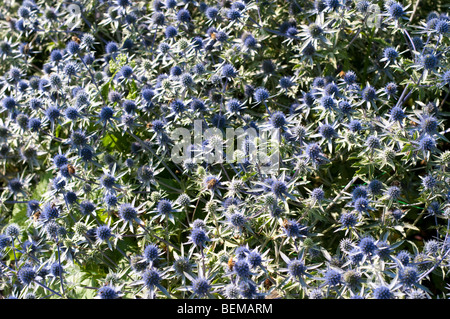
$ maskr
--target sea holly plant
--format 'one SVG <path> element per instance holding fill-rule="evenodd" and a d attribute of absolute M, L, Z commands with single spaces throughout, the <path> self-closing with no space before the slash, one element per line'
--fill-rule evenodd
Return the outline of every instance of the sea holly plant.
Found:
<path fill-rule="evenodd" d="M 271 1 L 114 0 L 66 3 L 50 0 L 7 1 L 0 9 L 0 188 L 0 297 L 30 299 L 205 298 L 228 299 L 280 298 L 339 299 L 441 299 L 449 297 L 448 275 L 450 260 L 449 113 L 450 72 L 449 50 L 450 20 L 444 3 L 361 0 Z"/>

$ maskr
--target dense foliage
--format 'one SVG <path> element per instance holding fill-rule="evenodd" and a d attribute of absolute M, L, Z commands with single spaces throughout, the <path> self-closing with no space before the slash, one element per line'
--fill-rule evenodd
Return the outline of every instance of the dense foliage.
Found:
<path fill-rule="evenodd" d="M 75 2 L 44 0 L 3 0 L 0 10 L 0 93 L 0 177 L 2 190 L 0 198 L 0 294 L 5 298 L 366 298 L 393 299 L 447 298 L 450 251 L 450 157 L 447 116 L 450 75 L 449 47 L 450 19 L 440 2 L 417 2 L 330 0 L 302 1 L 227 0 L 198 2 L 193 0 L 87 0 Z M 259 136 L 246 137 L 226 161 L 209 160 L 208 155 L 225 153 L 230 144 L 224 133 L 230 129 L 254 129 Z M 262 133 L 280 133 L 266 145 L 271 153 L 262 156 L 255 146 L 262 145 Z M 189 157 L 178 163 L 173 157 L 173 149 L 186 142 Z M 192 133 L 191 141 L 181 140 L 173 133 L 182 128 Z M 211 136 L 204 133 L 210 128 L 218 129 Z M 277 163 L 269 155 L 279 154 Z M 276 164 L 274 171 L 263 170 Z"/>

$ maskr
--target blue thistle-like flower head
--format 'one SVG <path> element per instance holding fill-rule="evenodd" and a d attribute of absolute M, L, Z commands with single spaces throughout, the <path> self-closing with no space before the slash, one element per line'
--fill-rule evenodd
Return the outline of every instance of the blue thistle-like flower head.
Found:
<path fill-rule="evenodd" d="M 52 203 L 48 203 L 43 207 L 41 217 L 42 218 L 46 220 L 55 219 L 59 217 L 60 213 L 59 208 L 55 205 Z"/>
<path fill-rule="evenodd" d="M 63 268 L 61 264 L 57 262 L 54 262 L 50 267 L 50 274 L 55 277 L 60 277 L 63 273 L 64 272 Z"/>
<path fill-rule="evenodd" d="M 63 53 L 58 49 L 54 49 L 50 54 L 50 59 L 51 61 L 56 63 L 62 60 L 63 58 Z"/>
<path fill-rule="evenodd" d="M 375 179 L 375 180 L 370 181 L 367 188 L 369 192 L 373 195 L 378 195 L 382 194 L 383 185 L 380 181 Z"/>
<path fill-rule="evenodd" d="M 424 151 L 425 152 L 432 151 L 434 150 L 436 146 L 436 142 L 435 139 L 428 135 L 426 135 L 420 139 L 418 145 L 420 150 Z"/>
<path fill-rule="evenodd" d="M 353 200 L 355 200 L 362 197 L 363 198 L 367 198 L 368 192 L 366 187 L 364 186 L 357 186 L 352 192 L 352 196 Z"/>
<path fill-rule="evenodd" d="M 237 99 L 232 99 L 227 102 L 227 109 L 231 114 L 235 114 L 240 112 L 242 109 L 242 102 Z"/>
<path fill-rule="evenodd" d="M 7 247 L 11 244 L 11 241 L 9 237 L 5 235 L 1 234 L 0 235 L 0 249 L 5 249 Z"/>
<path fill-rule="evenodd" d="M 406 286 L 410 286 L 414 285 L 418 282 L 419 276 L 419 274 L 417 268 L 412 266 L 407 266 L 400 269 L 399 276 L 399 282 Z"/>
<path fill-rule="evenodd" d="M 80 49 L 80 45 L 76 42 L 75 41 L 71 41 L 67 44 L 66 49 L 71 55 L 74 55 L 78 53 Z"/>
<path fill-rule="evenodd" d="M 208 7 L 205 12 L 206 17 L 209 19 L 213 20 L 217 17 L 219 10 L 215 7 Z"/>
<path fill-rule="evenodd" d="M 427 209 L 427 213 L 432 216 L 435 216 L 441 214 L 441 207 L 440 203 L 436 201 L 432 201 L 429 205 Z"/>
<path fill-rule="evenodd" d="M 279 81 L 279 85 L 280 83 L 281 88 L 285 89 L 289 89 L 291 87 L 295 85 L 296 84 L 292 81 L 291 77 L 285 76 L 286 77 L 282 77 Z"/>
<path fill-rule="evenodd" d="M 422 131 L 427 134 L 433 134 L 437 132 L 438 124 L 438 122 L 436 118 L 432 116 L 426 115 L 425 115 L 421 117 L 419 125 Z"/>
<path fill-rule="evenodd" d="M 192 283 L 192 292 L 200 297 L 202 297 L 208 294 L 211 288 L 211 286 L 208 280 L 204 278 L 196 278 Z"/>
<path fill-rule="evenodd" d="M 181 257 L 176 260 L 175 260 L 173 264 L 173 268 L 175 271 L 177 275 L 184 275 L 184 271 L 185 272 L 189 273 L 190 272 L 192 268 L 192 264 L 191 263 L 187 257 Z"/>
<path fill-rule="evenodd" d="M 7 226 L 4 231 L 5 235 L 12 238 L 17 237 L 21 234 L 21 230 L 18 224 L 12 223 Z"/>
<path fill-rule="evenodd" d="M 385 195 L 390 199 L 395 200 L 399 198 L 401 194 L 401 189 L 397 186 L 391 186 L 386 190 Z"/>
<path fill-rule="evenodd" d="M 168 26 L 167 26 L 165 30 L 165 34 L 166 38 L 173 38 L 177 36 L 178 32 L 178 31 L 174 26 L 170 25 Z"/>
<path fill-rule="evenodd" d="M 271 187 L 271 191 L 278 197 L 280 197 L 284 196 L 287 192 L 287 186 L 285 182 L 277 180 L 276 180 L 272 182 Z"/>
<path fill-rule="evenodd" d="M 395 95 L 397 92 L 397 84 L 393 82 L 391 82 L 386 85 L 384 91 L 385 89 L 386 94 L 391 97 L 391 96 L 395 96 Z M 400 107 L 394 107 L 395 109 Z"/>
<path fill-rule="evenodd" d="M 323 28 L 319 25 L 315 23 L 311 23 L 308 27 L 308 33 L 311 38 L 316 39 L 321 38 L 319 37 L 323 36 L 323 32 L 324 32 Z"/>
<path fill-rule="evenodd" d="M 152 129 L 157 133 L 161 133 L 165 131 L 165 125 L 163 121 L 159 120 L 154 120 L 152 123 Z"/>
<path fill-rule="evenodd" d="M 88 162 L 92 161 L 93 157 L 94 159 L 94 154 L 91 148 L 89 147 L 84 147 L 80 149 L 80 157 L 83 161 Z"/>
<path fill-rule="evenodd" d="M 146 88 L 142 90 L 141 93 L 142 98 L 148 103 L 151 102 L 155 94 L 154 90 L 153 90 L 149 88 Z"/>
<path fill-rule="evenodd" d="M 373 135 L 372 135 L 368 137 L 365 144 L 367 145 L 370 150 L 374 150 L 375 149 L 380 148 L 381 144 L 380 140 L 377 136 Z"/>
<path fill-rule="evenodd" d="M 339 87 L 334 83 L 328 83 L 324 88 L 324 94 L 327 96 L 339 96 L 340 92 L 339 91 Z"/>
<path fill-rule="evenodd" d="M 204 245 L 209 239 L 205 231 L 201 228 L 196 228 L 192 229 L 190 236 L 191 241 L 193 242 L 195 246 L 202 247 L 204 247 Z"/>
<path fill-rule="evenodd" d="M 119 49 L 119 47 L 117 43 L 111 41 L 106 44 L 105 49 L 106 53 L 111 54 L 116 53 Z"/>
<path fill-rule="evenodd" d="M 312 190 L 311 195 L 310 195 L 312 199 L 314 199 L 316 201 L 322 201 L 325 197 L 325 193 L 322 188 L 319 187 Z"/>
<path fill-rule="evenodd" d="M 180 76 L 183 72 L 183 70 L 177 65 L 176 65 L 170 69 L 170 75 L 174 77 Z"/>
<path fill-rule="evenodd" d="M 38 132 L 41 127 L 41 125 L 42 123 L 40 119 L 36 118 L 32 118 L 29 120 L 28 127 L 29 129 L 34 132 Z"/>
<path fill-rule="evenodd" d="M 100 111 L 99 116 L 101 121 L 103 122 L 107 122 L 113 118 L 114 114 L 114 110 L 111 108 L 107 106 L 104 106 Z"/>
<path fill-rule="evenodd" d="M 65 111 L 65 115 L 67 119 L 74 121 L 80 116 L 80 114 L 77 108 L 73 107 L 68 107 Z"/>
<path fill-rule="evenodd" d="M 101 186 L 105 187 L 103 188 L 111 189 L 116 186 L 116 179 L 113 175 L 109 174 L 104 174 L 100 179 Z"/>
<path fill-rule="evenodd" d="M 388 13 L 392 18 L 397 20 L 404 16 L 404 10 L 402 6 L 399 3 L 395 2 L 391 4 L 388 9 Z"/>
<path fill-rule="evenodd" d="M 268 99 L 270 95 L 268 90 L 262 87 L 260 87 L 255 90 L 253 96 L 254 94 L 254 100 L 255 98 L 256 102 L 263 102 Z"/>
<path fill-rule="evenodd" d="M 194 86 L 195 83 L 193 78 L 191 74 L 187 73 L 183 73 L 180 77 L 180 83 L 185 87 L 190 87 Z"/>
<path fill-rule="evenodd" d="M 365 254 L 366 255 L 373 255 L 376 251 L 378 248 L 373 238 L 369 236 L 365 236 L 367 237 L 363 237 L 359 242 L 358 247 L 360 248 L 361 252 Z"/>
<path fill-rule="evenodd" d="M 252 34 L 246 34 L 245 38 L 243 40 L 244 45 L 248 48 L 255 48 L 257 44 L 257 40 L 255 38 Z"/>
<path fill-rule="evenodd" d="M 123 203 L 125 204 L 120 205 L 119 210 L 119 217 L 125 221 L 132 221 L 136 218 L 137 218 L 138 213 L 136 209 L 132 205 L 128 203 Z"/>
<path fill-rule="evenodd" d="M 159 273 L 156 269 L 146 269 L 142 275 L 143 281 L 145 286 L 149 288 L 152 288 L 160 283 L 161 279 L 161 277 Z"/>
<path fill-rule="evenodd" d="M 113 236 L 110 228 L 108 226 L 104 225 L 102 226 L 97 227 L 96 231 L 96 235 L 98 239 L 102 241 L 106 241 Z"/>
<path fill-rule="evenodd" d="M 435 188 L 437 184 L 437 180 L 431 175 L 426 175 L 422 180 L 422 184 L 425 190 L 431 190 Z"/>
<path fill-rule="evenodd" d="M 373 291 L 373 297 L 376 299 L 391 299 L 393 298 L 393 294 L 388 286 L 381 286 L 376 288 Z"/>
<path fill-rule="evenodd" d="M 300 237 L 304 232 L 305 227 L 304 227 L 299 223 L 297 221 L 291 220 L 287 220 L 287 222 L 283 227 L 285 233 L 287 237 L 295 238 L 296 237 Z"/>
<path fill-rule="evenodd" d="M 332 11 L 336 11 L 341 5 L 339 2 L 339 0 L 325 0 L 325 4 L 328 10 Z"/>
<path fill-rule="evenodd" d="M 360 213 L 365 212 L 369 209 L 369 202 L 366 198 L 362 197 L 360 197 L 354 201 L 354 207 L 356 211 Z"/>
<path fill-rule="evenodd" d="M 69 205 L 71 205 L 75 203 L 78 199 L 78 197 L 76 193 L 71 191 L 67 191 L 69 192 L 66 192 L 65 197 L 66 200 Z"/>
<path fill-rule="evenodd" d="M 104 197 L 104 202 L 106 203 L 107 207 L 113 207 L 117 205 L 118 201 L 118 199 L 116 195 L 107 193 Z"/>
<path fill-rule="evenodd" d="M 115 289 L 115 288 L 108 285 L 106 285 L 101 287 L 97 290 L 97 294 L 100 299 L 116 299 L 120 296 L 119 295 Z"/>
<path fill-rule="evenodd" d="M 71 77 L 76 75 L 78 70 L 78 65 L 74 62 L 68 62 L 64 67 L 64 71 L 65 75 Z"/>
<path fill-rule="evenodd" d="M 117 0 L 115 1 L 118 6 L 124 7 L 124 8 L 132 5 L 131 1 L 129 0 Z"/>
<path fill-rule="evenodd" d="M 358 120 L 352 120 L 348 125 L 349 130 L 354 133 L 359 131 L 362 130 L 362 125 L 360 121 Z"/>
<path fill-rule="evenodd" d="M 235 9 L 231 9 L 227 11 L 227 18 L 233 21 L 237 21 L 238 20 L 242 17 L 242 13 L 239 10 Z"/>
<path fill-rule="evenodd" d="M 27 204 L 27 216 L 29 217 L 33 215 L 33 214 L 39 210 L 40 206 L 40 202 L 36 200 L 30 200 Z"/>
<path fill-rule="evenodd" d="M 371 4 L 370 2 L 365 0 L 361 0 L 356 3 L 356 10 L 362 13 L 366 13 L 368 10 Z"/>
<path fill-rule="evenodd" d="M 362 96 L 363 100 L 368 101 L 372 101 L 376 99 L 377 97 L 376 91 L 375 88 L 369 85 L 365 87 L 362 92 Z"/>
<path fill-rule="evenodd" d="M 155 12 L 152 16 L 152 20 L 154 24 L 160 26 L 164 25 L 165 21 L 165 17 L 163 13 L 161 12 Z"/>
<path fill-rule="evenodd" d="M 222 68 L 222 75 L 223 77 L 232 78 L 236 76 L 237 76 L 237 72 L 234 67 L 233 65 L 229 64 L 224 64 Z"/>
<path fill-rule="evenodd" d="M 410 262 L 412 258 L 411 254 L 407 251 L 403 250 L 399 252 L 398 253 L 396 256 L 397 259 L 401 262 L 403 266 L 407 266 Z"/>
<path fill-rule="evenodd" d="M 81 147 L 85 145 L 88 141 L 88 139 L 84 131 L 80 130 L 76 130 L 71 133 L 70 140 L 71 144 L 75 147 Z"/>
<path fill-rule="evenodd" d="M 335 106 L 335 101 L 333 97 L 328 95 L 323 97 L 322 97 L 320 101 L 321 104 L 324 109 L 329 110 L 333 109 Z"/>
<path fill-rule="evenodd" d="M 285 116 L 283 112 L 279 111 L 276 112 L 275 112 L 271 115 L 270 122 L 271 126 L 276 129 L 283 128 L 287 123 L 286 117 Z"/>
<path fill-rule="evenodd" d="M 392 47 L 388 47 L 384 49 L 383 54 L 384 58 L 388 59 L 386 60 L 392 61 L 398 58 L 399 55 L 396 49 Z"/>
<path fill-rule="evenodd" d="M 180 100 L 176 100 L 171 103 L 171 107 L 172 111 L 176 114 L 180 114 L 184 112 L 186 108 L 185 104 Z"/>
<path fill-rule="evenodd" d="M 261 254 L 256 251 L 253 251 L 248 254 L 247 259 L 248 262 L 252 269 L 262 265 L 262 259 Z"/>
<path fill-rule="evenodd" d="M 129 78 L 130 78 L 133 73 L 133 69 L 128 65 L 126 65 L 121 68 L 120 73 L 123 77 L 128 79 Z"/>
<path fill-rule="evenodd" d="M 236 275 L 242 279 L 246 279 L 250 278 L 252 274 L 250 270 L 250 266 L 247 261 L 248 260 L 242 259 L 238 259 L 235 263 L 233 267 L 233 271 Z"/>
<path fill-rule="evenodd" d="M 172 204 L 171 201 L 165 199 L 161 199 L 163 200 L 160 200 L 157 206 L 157 210 L 159 214 L 163 215 L 167 215 L 171 213 L 173 210 Z"/>
<path fill-rule="evenodd" d="M 332 286 L 336 286 L 342 283 L 342 276 L 340 272 L 334 269 L 331 268 L 327 270 L 324 276 L 324 281 L 326 285 Z"/>
<path fill-rule="evenodd" d="M 235 254 L 238 259 L 245 259 L 250 252 L 248 248 L 244 246 L 237 246 L 235 250 Z"/>
<path fill-rule="evenodd" d="M 79 205 L 80 212 L 84 215 L 88 215 L 95 211 L 95 207 L 96 209 L 95 204 L 88 200 L 82 201 Z"/>
<path fill-rule="evenodd" d="M 123 110 L 128 114 L 133 114 L 136 109 L 136 103 L 134 101 L 130 100 L 125 100 L 124 102 L 123 100 L 122 106 Z"/>
<path fill-rule="evenodd" d="M 24 285 L 28 285 L 33 282 L 36 276 L 36 272 L 32 267 L 28 266 L 23 266 L 18 272 L 18 276 L 20 280 Z"/>
<path fill-rule="evenodd" d="M 229 218 L 229 223 L 230 221 L 231 225 L 237 228 L 239 228 L 243 227 L 246 223 L 247 220 L 246 219 L 244 215 L 238 212 L 235 213 L 233 213 Z"/>
<path fill-rule="evenodd" d="M 358 222 L 358 218 L 356 214 L 352 212 L 344 212 L 340 217 L 339 221 L 345 229 L 346 228 L 350 228 L 354 227 L 357 223 Z"/>
<path fill-rule="evenodd" d="M 289 275 L 294 279 L 296 279 L 296 280 L 303 276 L 306 272 L 307 268 L 304 263 L 303 261 L 296 259 L 292 259 L 294 260 L 290 260 L 287 266 Z"/>
<path fill-rule="evenodd" d="M 182 9 L 178 11 L 176 17 L 177 20 L 182 23 L 186 23 L 190 21 L 191 19 L 190 12 L 186 9 Z"/>
<path fill-rule="evenodd" d="M 50 122 L 54 122 L 58 120 L 58 119 L 61 115 L 61 112 L 58 107 L 54 106 L 50 106 L 46 111 L 46 115 Z"/>
<path fill-rule="evenodd" d="M 15 194 L 19 193 L 23 191 L 24 184 L 21 180 L 17 178 L 12 178 L 8 183 L 8 188 L 11 192 Z"/>
<path fill-rule="evenodd" d="M 344 81 L 349 85 L 356 83 L 357 77 L 354 71 L 349 71 L 345 73 L 344 77 Z"/>
<path fill-rule="evenodd" d="M 311 143 L 306 145 L 306 153 L 308 157 L 311 161 L 316 162 L 320 157 L 322 153 L 322 151 L 320 147 L 317 143 Z"/>
<path fill-rule="evenodd" d="M 433 54 L 427 54 L 421 57 L 421 64 L 423 65 L 426 70 L 433 70 L 438 66 L 439 60 L 437 56 Z"/>
<path fill-rule="evenodd" d="M 443 19 L 441 19 L 436 23 L 435 28 L 435 29 L 439 34 L 444 35 L 449 32 L 450 27 L 449 26 L 449 22 Z"/>
<path fill-rule="evenodd" d="M 404 215 L 403 211 L 399 209 L 396 209 L 391 212 L 391 216 L 395 219 L 393 220 L 400 220 L 403 216 Z"/>
<path fill-rule="evenodd" d="M 145 247 L 143 256 L 145 257 L 147 261 L 151 262 L 155 261 L 158 257 L 160 253 L 159 248 L 154 244 L 150 244 Z"/>
<path fill-rule="evenodd" d="M 319 132 L 322 137 L 328 140 L 329 140 L 337 136 L 337 132 L 335 130 L 332 125 L 328 124 L 323 124 L 319 126 Z"/>

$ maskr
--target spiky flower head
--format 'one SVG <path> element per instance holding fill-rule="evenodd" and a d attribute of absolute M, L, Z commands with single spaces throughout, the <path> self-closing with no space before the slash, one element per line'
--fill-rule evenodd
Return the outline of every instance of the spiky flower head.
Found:
<path fill-rule="evenodd" d="M 192 242 L 195 245 L 199 247 L 203 247 L 204 245 L 209 239 L 205 231 L 201 228 L 193 228 L 190 235 L 190 238 Z"/>
<path fill-rule="evenodd" d="M 107 285 L 104 285 L 97 290 L 97 296 L 101 299 L 116 299 L 120 296 L 119 295 L 115 288 L 111 286 Z"/>
<path fill-rule="evenodd" d="M 263 102 L 268 99 L 270 95 L 268 90 L 262 87 L 258 88 L 254 91 L 254 98 L 256 102 Z"/>
<path fill-rule="evenodd" d="M 373 290 L 373 297 L 376 299 L 391 299 L 393 298 L 393 294 L 388 286 L 379 286 Z"/>
<path fill-rule="evenodd" d="M 154 286 L 159 285 L 159 284 L 161 280 L 161 276 L 158 270 L 154 269 L 148 269 L 143 272 L 142 277 L 144 284 L 147 288 L 152 289 Z"/>

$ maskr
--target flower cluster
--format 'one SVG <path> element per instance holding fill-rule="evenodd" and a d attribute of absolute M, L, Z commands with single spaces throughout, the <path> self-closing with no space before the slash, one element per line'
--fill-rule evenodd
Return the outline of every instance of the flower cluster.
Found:
<path fill-rule="evenodd" d="M 7 1 L 0 9 L 2 24 L 8 27 L 0 29 L 0 183 L 0 292 L 10 298 L 246 298 L 359 298 L 392 299 L 447 298 L 450 294 L 444 280 L 450 265 L 450 154 L 447 122 L 450 86 L 450 17 L 436 8 L 413 8 L 398 1 L 334 0 L 260 2 L 256 0 L 205 1 L 181 0 L 107 0 L 66 3 L 51 0 Z M 236 132 L 237 144 L 227 133 Z"/>

